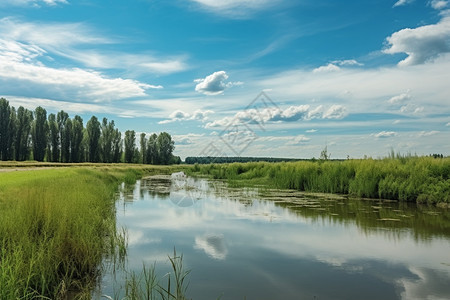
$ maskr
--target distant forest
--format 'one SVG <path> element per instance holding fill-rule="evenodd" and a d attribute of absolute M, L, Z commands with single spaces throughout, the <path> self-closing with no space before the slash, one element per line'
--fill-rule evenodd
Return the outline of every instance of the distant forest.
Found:
<path fill-rule="evenodd" d="M 205 157 L 186 157 L 185 162 L 187 164 L 199 164 L 222 163 L 231 163 L 238 162 L 242 163 L 247 162 L 279 162 L 298 161 L 303 159 L 278 158 L 268 157 L 214 157 L 209 156 Z"/>
<path fill-rule="evenodd" d="M 17 110 L 5 99 L 0 97 L 0 160 L 11 160 L 22 161 L 29 160 L 70 163 L 89 162 L 115 163 L 172 164 L 181 163 L 181 158 L 173 155 L 174 145 L 171 135 L 166 132 L 154 133 L 148 137 L 145 133 L 140 134 L 140 148 L 136 147 L 136 131 L 127 129 L 122 139 L 122 133 L 116 128 L 113 120 L 109 121 L 104 117 L 101 123 L 95 116 L 91 117 L 84 128 L 83 119 L 77 115 L 72 118 L 62 110 L 56 114 L 48 114 L 44 108 L 38 106 L 33 112 L 21 106 Z"/>

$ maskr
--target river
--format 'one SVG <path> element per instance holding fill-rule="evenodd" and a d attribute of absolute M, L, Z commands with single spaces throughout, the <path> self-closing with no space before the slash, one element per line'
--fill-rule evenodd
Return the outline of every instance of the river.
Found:
<path fill-rule="evenodd" d="M 218 299 L 245 299 L 249 300 L 294 299 L 450 299 L 450 214 L 448 210 L 389 201 L 351 199 L 341 195 L 308 194 L 295 191 L 254 188 L 231 187 L 222 182 L 202 179 L 156 176 L 140 180 L 133 186 L 122 186 L 117 204 L 117 225 L 126 228 L 128 235 L 127 269 L 139 271 L 144 263 L 148 265 L 156 264 L 156 270 L 164 275 L 169 269 L 168 256 L 176 252 L 183 255 L 183 266 L 190 270 L 187 297 L 195 300 Z M 113 298 L 120 298 L 122 274 L 116 271 L 105 274 L 96 295 L 108 295 Z"/>

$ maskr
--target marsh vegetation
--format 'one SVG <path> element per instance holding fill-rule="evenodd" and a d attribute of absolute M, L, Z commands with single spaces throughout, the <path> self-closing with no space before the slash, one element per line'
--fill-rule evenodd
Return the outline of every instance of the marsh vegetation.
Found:
<path fill-rule="evenodd" d="M 450 202 L 450 158 L 416 157 L 404 157 L 402 158 L 369 159 L 338 161 L 329 161 L 325 160 L 273 163 L 259 162 L 223 164 L 197 165 L 191 170 L 191 174 L 206 175 L 215 179 L 226 179 L 231 183 L 237 185 L 261 184 L 270 187 L 282 189 L 293 189 L 301 191 L 348 194 L 358 197 L 396 200 L 400 201 L 446 205 Z"/>

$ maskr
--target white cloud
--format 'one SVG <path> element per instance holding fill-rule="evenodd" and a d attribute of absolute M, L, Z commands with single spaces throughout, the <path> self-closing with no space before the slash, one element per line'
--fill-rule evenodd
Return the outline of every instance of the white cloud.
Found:
<path fill-rule="evenodd" d="M 439 131 L 422 131 L 418 133 L 419 137 L 425 137 L 435 135 L 441 132 Z"/>
<path fill-rule="evenodd" d="M 402 113 L 411 114 L 419 114 L 423 112 L 425 108 L 423 106 L 419 106 L 413 103 L 408 103 L 400 108 L 400 112 Z"/>
<path fill-rule="evenodd" d="M 246 17 L 254 12 L 270 8 L 279 3 L 283 0 L 224 0 L 220 1 L 214 0 L 190 0 L 197 4 L 202 8 L 212 12 L 231 17 L 237 17 L 239 18 Z"/>
<path fill-rule="evenodd" d="M 8 81 L 24 83 L 35 85 L 37 89 L 53 89 L 56 95 L 70 95 L 74 100 L 79 99 L 92 99 L 94 102 L 107 101 L 133 97 L 146 96 L 146 89 L 158 89 L 163 87 L 143 83 L 130 79 L 114 78 L 110 78 L 98 72 L 76 68 L 68 69 L 57 69 L 44 66 L 38 63 L 33 64 L 28 62 L 26 56 L 22 56 L 22 61 L 17 61 L 21 58 L 13 60 L 8 58 L 13 58 L 17 53 L 10 56 L 6 53 L 0 53 L 0 78 Z M 2 86 L 0 80 L 0 87 Z"/>
<path fill-rule="evenodd" d="M 199 110 L 195 110 L 192 114 L 179 110 L 177 110 L 173 112 L 169 115 L 169 119 L 158 122 L 158 124 L 166 124 L 178 121 L 192 120 L 196 120 L 204 122 L 208 119 L 208 115 L 213 114 L 214 112 L 210 110 L 203 110 L 197 109 Z"/>
<path fill-rule="evenodd" d="M 388 103 L 393 104 L 401 104 L 409 101 L 410 99 L 411 101 L 411 95 L 410 97 L 409 93 L 402 93 L 402 94 L 395 96 L 391 97 L 388 101 Z"/>
<path fill-rule="evenodd" d="M 397 135 L 397 133 L 392 131 L 382 131 L 376 134 L 373 134 L 374 137 L 379 138 L 385 138 L 392 137 Z"/>
<path fill-rule="evenodd" d="M 306 137 L 303 135 L 299 135 L 297 136 L 296 136 L 292 139 L 287 142 L 287 145 L 299 145 L 307 143 L 311 140 L 310 138 Z"/>
<path fill-rule="evenodd" d="M 36 7 L 40 7 L 41 4 L 45 4 L 51 6 L 55 6 L 59 4 L 66 4 L 70 3 L 66 0 L 2 0 L 2 3 L 0 3 L 0 6 L 12 5 L 13 6 L 25 6 L 30 5 Z"/>
<path fill-rule="evenodd" d="M 71 114 L 83 114 L 87 113 L 108 114 L 113 114 L 123 118 L 142 117 L 146 117 L 149 115 L 149 111 L 140 109 L 131 109 L 116 107 L 112 105 L 86 103 L 82 102 L 72 102 L 60 100 L 26 97 L 20 97 L 9 95 L 1 95 L 9 101 L 11 105 L 17 107 L 22 106 L 30 110 L 34 110 L 38 106 L 43 107 L 50 111 L 58 111 L 63 110 Z"/>
<path fill-rule="evenodd" d="M 244 84 L 241 82 L 225 82 L 229 77 L 225 71 L 218 71 L 202 79 L 197 79 L 193 81 L 198 83 L 195 88 L 196 91 L 207 95 L 217 95 L 223 93 L 225 89 L 229 88 L 233 86 Z"/>
<path fill-rule="evenodd" d="M 345 117 L 347 115 L 346 108 L 341 105 L 333 105 L 323 114 L 323 118 L 326 119 L 341 119 Z"/>
<path fill-rule="evenodd" d="M 300 120 L 323 119 L 341 119 L 347 115 L 346 108 L 341 105 L 333 105 L 326 110 L 325 111 L 322 105 L 315 108 L 311 109 L 309 105 L 300 105 L 296 106 L 290 106 L 284 109 L 272 107 L 261 109 L 249 109 L 238 112 L 232 117 L 225 117 L 221 119 L 210 122 L 205 125 L 205 128 L 225 127 L 231 124 L 236 124 L 243 123 L 264 125 L 269 122 L 275 123 L 290 122 L 295 122 Z"/>
<path fill-rule="evenodd" d="M 330 62 L 333 64 L 341 66 L 363 66 L 363 64 L 353 59 L 349 60 L 337 60 Z"/>
<path fill-rule="evenodd" d="M 99 34 L 95 34 L 92 29 L 82 23 L 42 23 L 22 22 L 14 18 L 2 18 L 0 21 L 0 30 L 3 39 L 8 39 L 36 45 L 45 48 L 54 49 L 61 48 L 65 49 L 69 46 L 84 44 L 109 44 L 117 42 Z"/>
<path fill-rule="evenodd" d="M 2 37 L 8 40 L 21 42 L 31 47 L 38 45 L 45 50 L 47 55 L 53 54 L 83 63 L 87 67 L 91 68 L 112 69 L 111 68 L 133 70 L 129 72 L 150 72 L 158 74 L 169 74 L 179 72 L 187 69 L 186 56 L 168 57 L 157 57 L 145 53 L 131 54 L 114 51 L 100 51 L 93 49 L 85 48 L 90 47 L 96 48 L 98 45 L 113 44 L 117 44 L 121 42 L 118 38 L 114 39 L 108 38 L 103 34 L 96 33 L 94 30 L 82 23 L 56 23 L 40 24 L 29 22 L 22 22 L 13 18 L 4 18 L 0 20 L 0 33 L 2 33 Z"/>
<path fill-rule="evenodd" d="M 386 39 L 386 40 L 389 47 L 382 51 L 388 54 L 405 53 L 409 56 L 398 63 L 401 66 L 405 66 L 421 64 L 434 59 L 444 53 L 450 52 L 450 16 L 446 15 L 437 24 L 427 25 L 415 28 L 414 29 L 408 28 L 396 32 Z"/>
<path fill-rule="evenodd" d="M 321 66 L 313 70 L 313 73 L 318 73 L 333 72 L 340 71 L 341 69 L 341 68 L 334 64 L 330 63 L 329 64 L 325 66 Z"/>
<path fill-rule="evenodd" d="M 415 0 L 399 0 L 392 6 L 395 7 L 406 5 L 411 3 Z"/>
<path fill-rule="evenodd" d="M 447 7 L 449 3 L 449 1 L 445 0 L 432 0 L 432 1 L 428 3 L 432 6 L 431 7 L 437 10 L 441 10 Z"/>
<path fill-rule="evenodd" d="M 195 236 L 195 244 L 194 248 L 197 249 L 203 250 L 206 254 L 212 258 L 219 260 L 224 260 L 226 257 L 228 252 L 223 234 L 209 234 L 202 236 Z"/>
<path fill-rule="evenodd" d="M 72 53 L 70 46 L 77 45 L 103 44 L 112 42 L 108 39 L 91 34 L 90 29 L 82 24 L 36 24 L 19 22 L 10 18 L 2 18 L 0 22 L 0 72 L 0 88 L 4 90 L 12 86 L 16 86 L 18 91 L 23 86 L 35 92 L 43 92 L 44 97 L 52 97 L 64 100 L 78 100 L 94 102 L 106 101 L 145 96 L 148 89 L 159 89 L 163 86 L 149 84 L 130 79 L 108 77 L 102 73 L 91 69 L 73 68 L 54 68 L 46 65 L 48 61 L 53 61 L 51 54 L 63 52 Z"/>

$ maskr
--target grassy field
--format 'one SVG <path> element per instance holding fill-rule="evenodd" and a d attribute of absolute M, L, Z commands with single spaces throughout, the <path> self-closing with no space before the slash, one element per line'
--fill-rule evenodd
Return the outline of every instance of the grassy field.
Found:
<path fill-rule="evenodd" d="M 267 163 L 263 162 L 201 165 L 195 165 L 190 172 L 194 175 L 205 175 L 217 179 L 227 179 L 231 184 L 244 185 L 263 185 L 283 189 L 294 189 L 302 191 L 348 194 L 359 197 L 387 199 L 421 203 L 430 203 L 445 206 L 450 203 L 450 158 L 435 159 L 431 157 L 408 157 L 404 158 L 389 158 L 378 160 L 371 159 L 338 161 L 308 161 L 277 163 Z"/>
<path fill-rule="evenodd" d="M 0 186 L 0 299 L 66 299 L 67 295 L 75 293 L 82 298 L 87 298 L 101 271 L 102 261 L 106 256 L 115 254 L 123 239 L 116 233 L 114 195 L 120 182 L 134 183 L 136 179 L 146 174 L 171 172 L 170 167 L 162 167 L 127 165 L 76 165 L 69 167 L 59 164 L 40 164 L 32 163 L 0 163 Z"/>

